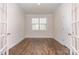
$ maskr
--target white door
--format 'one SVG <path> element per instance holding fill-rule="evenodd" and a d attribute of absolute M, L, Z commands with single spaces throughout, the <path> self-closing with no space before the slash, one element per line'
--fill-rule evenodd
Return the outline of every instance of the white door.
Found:
<path fill-rule="evenodd" d="M 6 55 L 7 53 L 7 4 L 5 3 L 0 3 L 0 55 Z"/>
<path fill-rule="evenodd" d="M 72 45 L 71 48 L 72 46 L 72 55 L 76 55 L 77 54 L 78 56 L 79 52 L 79 4 L 75 3 L 72 5 L 72 43 L 71 41 Z"/>

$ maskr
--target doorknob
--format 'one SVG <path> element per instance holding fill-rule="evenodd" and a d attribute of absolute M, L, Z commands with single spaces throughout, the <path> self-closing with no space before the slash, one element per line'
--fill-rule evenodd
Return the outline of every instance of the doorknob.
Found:
<path fill-rule="evenodd" d="M 69 36 L 71 36 L 71 33 L 68 33 Z"/>
<path fill-rule="evenodd" d="M 11 33 L 7 33 L 7 35 L 11 35 Z"/>

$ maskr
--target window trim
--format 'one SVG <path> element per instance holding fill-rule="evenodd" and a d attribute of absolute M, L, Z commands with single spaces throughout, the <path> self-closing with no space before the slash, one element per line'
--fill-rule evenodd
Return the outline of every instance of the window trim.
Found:
<path fill-rule="evenodd" d="M 47 18 L 45 17 L 37 17 L 39 18 L 36 17 L 37 20 L 38 18 L 38 24 L 37 22 L 38 26 L 38 30 L 36 29 L 37 30 L 33 29 L 33 25 L 36 25 L 32 22 L 32 29 L 34 31 L 46 31 L 47 29 Z M 40 19 L 42 18 L 46 20 L 46 23 L 40 23 Z M 40 29 L 40 25 L 45 25 L 45 29 Z M 35 17 L 33 18 L 32 19 L 33 22 L 33 19 L 35 19 Z"/>

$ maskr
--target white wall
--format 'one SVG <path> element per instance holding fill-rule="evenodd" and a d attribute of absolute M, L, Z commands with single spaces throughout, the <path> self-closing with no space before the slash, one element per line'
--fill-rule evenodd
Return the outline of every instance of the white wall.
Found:
<path fill-rule="evenodd" d="M 53 38 L 53 33 L 54 35 L 53 30 L 53 16 L 54 15 L 50 14 L 45 15 L 47 14 L 43 15 L 31 14 L 27 15 L 26 16 L 26 33 L 25 31 L 26 35 L 26 38 L 32 37 L 33 38 Z M 46 17 L 47 19 L 47 30 L 45 31 L 33 31 L 32 28 L 32 24 L 31 26 L 32 22 L 31 19 L 32 21 L 32 17 Z"/>
<path fill-rule="evenodd" d="M 8 48 L 10 48 L 17 44 L 18 43 L 23 39 L 24 39 L 24 32 L 25 34 L 24 30 L 25 32 L 24 25 L 25 27 L 24 23 L 25 21 L 24 20 L 24 16 L 25 16 L 21 9 L 16 5 L 18 4 L 14 4 L 10 3 L 12 4 L 7 4 L 7 27 L 8 25 L 7 32 L 12 34 L 7 37 L 8 41 Z"/>
<path fill-rule="evenodd" d="M 25 16 L 21 9 L 15 4 L 8 4 L 7 9 L 8 7 L 7 12 L 8 21 L 7 19 L 8 25 L 8 33 L 12 33 L 10 34 L 12 35 L 8 36 L 9 48 L 13 47 L 15 45 L 23 39 L 24 37 L 27 38 L 31 37 L 38 38 L 42 38 L 40 37 L 44 38 L 42 37 L 47 38 L 53 38 L 53 37 L 62 44 L 67 46 L 68 48 L 70 44 L 70 42 L 69 38 L 68 33 L 71 33 L 71 18 L 72 20 L 71 13 L 72 15 L 71 11 L 72 13 L 71 8 L 72 5 L 70 4 L 63 4 L 56 9 L 53 15 L 52 14 L 42 15 L 32 14 L 26 15 L 26 17 L 24 21 L 24 16 Z M 48 21 L 47 26 L 47 31 L 32 31 L 31 18 L 34 17 L 44 17 L 42 16 L 47 17 L 47 23 Z M 25 33 L 25 36 L 24 35 Z"/>
<path fill-rule="evenodd" d="M 56 40 L 60 42 L 61 44 L 65 45 L 69 48 L 70 48 L 70 44 L 71 40 L 70 36 L 68 36 L 68 33 L 71 33 L 71 27 L 72 13 L 72 4 L 71 4 L 65 3 L 67 4 L 62 4 L 62 5 L 58 7 L 54 13 L 54 35 L 56 36 L 54 36 Z"/>

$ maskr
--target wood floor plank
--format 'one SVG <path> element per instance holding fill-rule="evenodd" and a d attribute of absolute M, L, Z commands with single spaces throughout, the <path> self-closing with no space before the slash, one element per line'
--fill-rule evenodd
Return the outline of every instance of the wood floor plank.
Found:
<path fill-rule="evenodd" d="M 8 54 L 13 55 L 69 55 L 69 49 L 62 45 L 60 43 L 53 39 L 49 38 L 27 38 L 25 39 L 14 47 L 9 50 L 10 53 Z"/>

